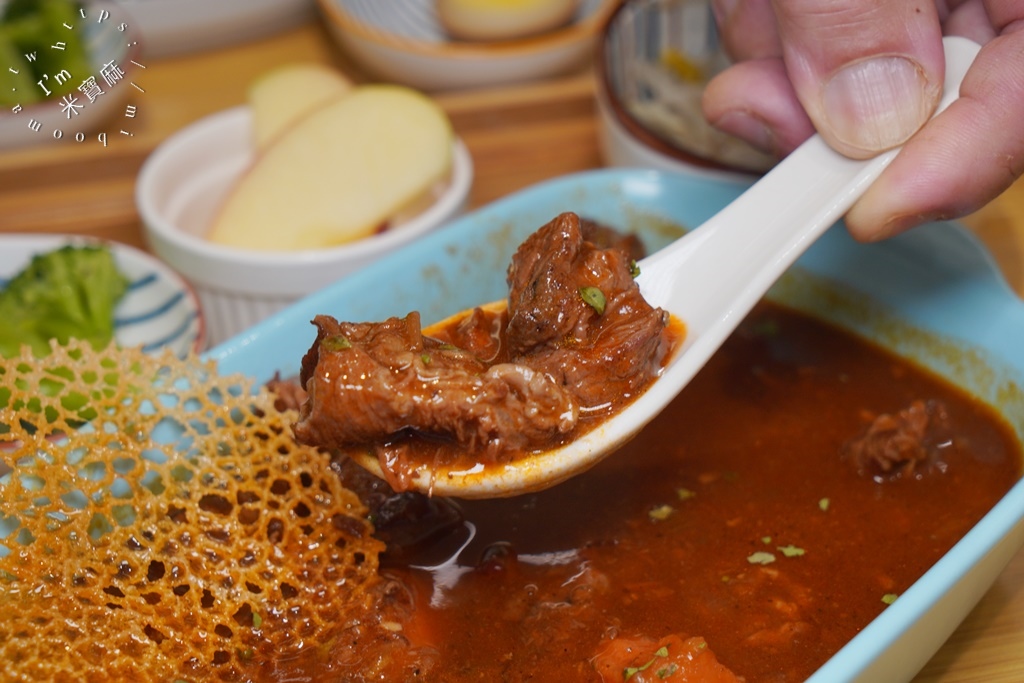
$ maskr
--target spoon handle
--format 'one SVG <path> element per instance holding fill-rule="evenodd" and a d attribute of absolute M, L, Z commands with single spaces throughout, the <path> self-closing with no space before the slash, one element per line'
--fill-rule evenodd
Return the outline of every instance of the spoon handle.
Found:
<path fill-rule="evenodd" d="M 799 255 L 842 216 L 882 172 L 900 150 L 895 148 L 868 160 L 853 160 L 833 151 L 819 135 L 814 135 L 738 198 L 696 230 L 642 262 L 639 283 L 644 294 L 653 304 L 663 306 L 686 322 L 695 345 L 710 344 L 708 356 Z M 945 37 L 946 72 L 943 97 L 935 113 L 941 112 L 959 96 L 959 86 L 980 47 L 965 38 Z"/>

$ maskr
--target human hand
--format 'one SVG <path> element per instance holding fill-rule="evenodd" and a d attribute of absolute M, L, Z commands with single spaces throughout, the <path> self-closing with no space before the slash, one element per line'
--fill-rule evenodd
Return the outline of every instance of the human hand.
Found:
<path fill-rule="evenodd" d="M 1003 192 L 1024 172 L 1024 3 L 1019 0 L 900 0 L 895 2 L 794 0 L 712 0 L 723 41 L 736 63 L 713 79 L 704 93 L 704 111 L 711 124 L 782 157 L 816 131 L 840 153 L 863 159 L 902 144 L 901 152 L 846 216 L 847 227 L 856 238 L 867 241 L 882 239 L 929 220 L 956 218 L 976 210 Z M 942 35 L 965 36 L 984 46 L 962 84 L 960 98 L 933 120 L 929 120 L 940 97 L 944 73 Z"/>

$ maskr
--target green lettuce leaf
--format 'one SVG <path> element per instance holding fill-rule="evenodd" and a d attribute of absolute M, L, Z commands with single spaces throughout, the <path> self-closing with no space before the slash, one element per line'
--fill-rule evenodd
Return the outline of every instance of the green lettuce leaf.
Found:
<path fill-rule="evenodd" d="M 98 349 L 107 346 L 114 337 L 114 309 L 128 289 L 129 281 L 117 268 L 113 255 L 105 246 L 68 246 L 35 256 L 28 266 L 13 278 L 0 293 L 0 356 L 10 357 L 18 353 L 22 344 L 29 344 L 36 355 L 41 357 L 49 354 L 49 339 L 55 339 L 62 344 L 72 337 L 85 340 Z"/>

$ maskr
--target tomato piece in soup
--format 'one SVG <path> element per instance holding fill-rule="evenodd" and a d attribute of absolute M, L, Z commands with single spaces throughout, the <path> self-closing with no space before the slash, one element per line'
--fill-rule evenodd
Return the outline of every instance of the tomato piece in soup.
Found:
<path fill-rule="evenodd" d="M 742 683 L 743 679 L 738 677 L 718 660 L 702 637 L 683 638 L 677 635 L 671 635 L 658 641 L 648 638 L 616 638 L 605 642 L 594 658 L 593 663 L 603 683 L 699 683 Z"/>

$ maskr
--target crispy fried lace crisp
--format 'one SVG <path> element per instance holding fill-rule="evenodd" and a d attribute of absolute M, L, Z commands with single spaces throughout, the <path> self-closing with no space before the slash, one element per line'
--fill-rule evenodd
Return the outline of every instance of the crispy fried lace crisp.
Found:
<path fill-rule="evenodd" d="M 268 679 L 303 658 L 323 659 L 332 644 L 352 639 L 374 626 L 369 618 L 381 544 L 372 537 L 361 501 L 342 487 L 324 455 L 293 443 L 289 427 L 295 414 L 277 412 L 271 395 L 245 378 L 219 376 L 211 363 L 114 349 L 98 352 L 76 343 L 54 349 L 46 360 L 0 360 L 0 654 L 4 681 L 187 681 Z"/>

